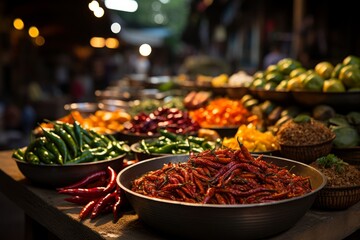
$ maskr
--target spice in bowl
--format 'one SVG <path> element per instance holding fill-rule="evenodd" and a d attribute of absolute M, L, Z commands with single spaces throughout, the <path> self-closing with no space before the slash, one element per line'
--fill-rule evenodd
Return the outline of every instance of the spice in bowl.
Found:
<path fill-rule="evenodd" d="M 281 155 L 285 157 L 300 161 L 305 163 L 309 163 L 315 161 L 319 157 L 324 156 L 330 153 L 332 147 L 332 143 L 336 136 L 326 125 L 321 122 L 314 119 L 307 115 L 301 114 L 294 118 L 289 120 L 282 125 L 281 126 L 276 134 L 280 148 Z"/>
<path fill-rule="evenodd" d="M 320 191 L 314 203 L 314 207 L 323 209 L 327 209 L 338 210 L 345 209 L 355 204 L 360 201 L 360 170 L 353 165 L 349 164 L 333 154 L 329 154 L 319 158 L 314 162 L 309 165 L 317 169 L 322 172 L 325 176 L 327 180 L 325 187 Z"/>

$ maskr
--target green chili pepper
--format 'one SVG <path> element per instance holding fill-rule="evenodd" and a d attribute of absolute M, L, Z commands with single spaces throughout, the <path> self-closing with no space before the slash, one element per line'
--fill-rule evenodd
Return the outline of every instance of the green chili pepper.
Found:
<path fill-rule="evenodd" d="M 92 153 L 88 150 L 85 150 L 81 155 L 70 161 L 66 162 L 66 164 L 75 164 L 89 162 L 93 161 L 95 158 Z"/>
<path fill-rule="evenodd" d="M 32 164 L 40 164 L 40 160 L 38 156 L 33 152 L 31 151 L 27 151 L 29 152 L 26 152 L 24 157 L 26 160 L 28 162 Z"/>
<path fill-rule="evenodd" d="M 129 153 L 131 150 L 129 145 L 124 143 L 125 142 L 116 142 L 115 146 L 114 146 L 116 151 L 119 153 Z"/>
<path fill-rule="evenodd" d="M 12 157 L 22 161 L 24 161 L 24 151 L 20 149 L 18 149 L 14 151 L 12 155 Z"/>
<path fill-rule="evenodd" d="M 164 129 L 161 129 L 159 130 L 161 135 L 166 137 L 172 140 L 172 141 L 176 141 L 178 140 L 178 136 L 175 134 L 168 131 Z"/>
<path fill-rule="evenodd" d="M 202 143 L 201 146 L 203 149 L 214 149 L 216 147 L 216 143 L 214 142 L 206 141 Z"/>
<path fill-rule="evenodd" d="M 40 137 L 38 138 L 37 138 L 28 145 L 24 153 L 25 159 L 26 160 L 27 160 L 28 152 L 34 151 L 35 147 L 39 147 L 43 146 L 45 142 L 45 138 L 44 137 Z"/>
<path fill-rule="evenodd" d="M 63 163 L 64 162 L 68 161 L 69 157 L 68 155 L 68 151 L 66 145 L 66 144 L 62 139 L 62 138 L 55 133 L 50 131 L 48 131 L 42 128 L 44 134 L 48 141 L 52 142 L 55 144 L 59 151 L 63 159 Z"/>
<path fill-rule="evenodd" d="M 61 154 L 56 146 L 53 142 L 47 141 L 45 143 L 45 148 L 54 155 L 55 159 L 54 160 L 55 162 L 62 165 L 63 163 L 63 158 Z"/>
<path fill-rule="evenodd" d="M 85 144 L 89 146 L 90 146 L 92 141 L 92 140 L 88 135 L 84 134 L 82 134 L 82 137 L 84 141 L 84 146 Z"/>
<path fill-rule="evenodd" d="M 192 136 L 188 136 L 187 139 L 191 142 L 196 143 L 200 145 L 201 145 L 205 142 L 205 138 L 198 137 Z"/>
<path fill-rule="evenodd" d="M 90 130 L 90 132 L 94 137 L 95 138 L 99 138 L 105 143 L 107 144 L 112 141 L 105 135 L 100 134 L 93 130 Z"/>
<path fill-rule="evenodd" d="M 205 150 L 201 148 L 191 148 L 191 152 L 198 153 L 202 152 L 203 151 Z"/>
<path fill-rule="evenodd" d="M 40 161 L 46 164 L 50 164 L 54 162 L 55 158 L 55 155 L 54 155 L 43 146 L 41 147 L 36 147 L 34 151 L 35 151 L 36 155 L 38 156 Z"/>
<path fill-rule="evenodd" d="M 77 136 L 76 138 L 75 133 L 73 125 L 72 125 L 68 123 L 63 123 L 65 124 L 62 124 L 63 129 L 70 135 L 78 147 L 79 143 L 78 145 Z"/>
<path fill-rule="evenodd" d="M 71 135 L 66 132 L 60 125 L 55 125 L 54 128 L 56 134 L 65 142 L 67 149 L 71 150 L 70 151 L 71 156 L 74 158 L 78 156 L 77 144 L 76 144 L 74 140 L 71 136 Z"/>
<path fill-rule="evenodd" d="M 96 147 L 98 148 L 94 148 L 87 150 L 91 152 L 93 156 L 97 158 L 99 160 L 101 160 L 105 158 L 108 153 L 108 149 L 103 147 Z"/>
<path fill-rule="evenodd" d="M 81 130 L 84 136 L 86 136 L 90 139 L 93 139 L 95 137 L 91 135 L 89 131 L 88 132 L 85 128 L 81 128 Z"/>
<path fill-rule="evenodd" d="M 157 148 L 156 148 L 150 152 L 155 153 L 171 153 L 171 152 L 177 145 L 177 143 L 170 143 L 172 144 L 165 145 L 161 147 Z"/>
<path fill-rule="evenodd" d="M 143 139 L 140 141 L 140 147 L 146 154 L 150 154 L 150 152 L 147 145 L 146 141 Z"/>
<path fill-rule="evenodd" d="M 73 126 L 74 130 L 75 138 L 78 144 L 80 151 L 83 151 L 83 138 L 80 124 L 75 119 Z"/>
<path fill-rule="evenodd" d="M 92 141 L 90 145 L 90 146 L 94 148 L 99 147 L 107 147 L 107 143 L 102 140 L 101 138 L 97 137 L 95 137 Z"/>

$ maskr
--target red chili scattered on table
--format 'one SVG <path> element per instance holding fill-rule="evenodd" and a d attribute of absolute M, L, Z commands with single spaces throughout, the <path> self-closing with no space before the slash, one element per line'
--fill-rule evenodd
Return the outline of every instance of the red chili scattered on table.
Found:
<path fill-rule="evenodd" d="M 121 189 L 116 184 L 117 173 L 110 166 L 105 170 L 95 172 L 88 176 L 73 184 L 63 187 L 57 189 L 58 193 L 70 195 L 70 197 L 63 199 L 66 201 L 83 206 L 79 214 L 79 219 L 83 220 L 89 216 L 92 220 L 102 214 L 112 212 L 114 217 L 113 221 L 116 222 L 120 218 L 121 212 L 120 208 L 125 205 L 125 197 Z M 104 183 L 104 185 L 93 187 L 93 185 Z M 104 177 L 106 177 L 106 182 L 102 181 Z"/>

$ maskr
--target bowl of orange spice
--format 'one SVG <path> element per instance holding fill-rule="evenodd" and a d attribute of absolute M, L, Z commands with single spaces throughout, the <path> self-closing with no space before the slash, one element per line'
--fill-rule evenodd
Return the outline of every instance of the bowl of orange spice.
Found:
<path fill-rule="evenodd" d="M 248 109 L 244 107 L 240 100 L 235 100 L 225 97 L 219 97 L 210 101 L 206 106 L 193 110 L 189 111 L 190 117 L 195 121 L 199 123 L 202 128 L 206 128 L 211 129 L 217 131 L 222 138 L 226 137 L 230 137 L 234 136 L 238 129 L 240 125 L 252 123 L 255 124 L 258 120 L 258 116 L 251 113 Z"/>

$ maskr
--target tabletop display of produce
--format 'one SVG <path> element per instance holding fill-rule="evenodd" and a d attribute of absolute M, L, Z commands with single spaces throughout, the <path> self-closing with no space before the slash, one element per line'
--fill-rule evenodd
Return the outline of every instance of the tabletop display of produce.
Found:
<path fill-rule="evenodd" d="M 349 55 L 336 65 L 324 61 L 319 63 L 312 69 L 306 69 L 295 59 L 286 58 L 252 75 L 240 71 L 232 75 L 202 76 L 192 79 L 181 76 L 169 79 L 172 88 L 179 88 L 182 94 L 171 95 L 171 88 L 161 94 L 161 98 L 152 98 L 137 100 L 109 99 L 109 103 L 121 100 L 121 106 L 104 106 L 104 98 L 102 103 L 78 104 L 69 110 L 69 114 L 59 119 L 45 119 L 34 130 L 30 145 L 14 150 L 12 155 L 20 170 L 33 184 L 51 189 L 65 195 L 64 202 L 83 206 L 78 216 L 80 221 L 90 218 L 92 222 L 104 214 L 113 213 L 115 223 L 123 214 L 132 209 L 141 217 L 147 218 L 151 210 L 138 206 L 140 201 L 150 205 L 160 201 L 169 205 L 169 210 L 174 212 L 180 201 L 180 206 L 190 205 L 196 211 L 209 207 L 211 212 L 213 206 L 231 205 L 240 215 L 243 208 L 249 208 L 251 212 L 266 207 L 274 214 L 288 202 L 306 199 L 307 203 L 298 217 L 290 220 L 294 223 L 311 207 L 326 210 L 343 210 L 360 201 L 360 104 L 360 57 Z M 266 224 L 271 223 L 270 215 L 262 215 L 256 220 Z M 272 232 L 265 232 L 264 238 L 292 227 L 286 224 L 286 229 L 276 229 Z M 150 223 L 156 228 L 161 216 L 154 215 L 154 222 Z M 177 234 L 176 229 L 168 228 L 168 232 Z M 94 106 L 90 111 L 80 106 Z M 131 180 L 121 178 L 130 174 Z M 255 226 L 243 224 L 252 230 Z M 187 224 L 189 232 L 195 230 Z M 140 175 L 135 178 L 133 171 Z M 344 196 L 340 201 L 338 195 Z"/>

